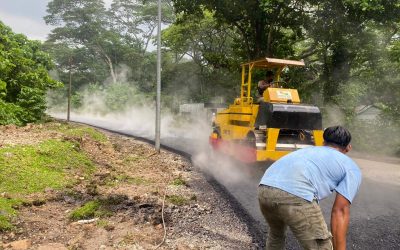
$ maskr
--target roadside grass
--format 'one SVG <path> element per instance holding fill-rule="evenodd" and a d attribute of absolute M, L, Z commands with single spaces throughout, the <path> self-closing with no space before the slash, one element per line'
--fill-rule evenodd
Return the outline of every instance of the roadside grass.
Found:
<path fill-rule="evenodd" d="M 101 205 L 99 201 L 89 201 L 82 206 L 72 211 L 69 217 L 71 220 L 75 220 L 90 219 L 96 217 L 100 217 L 105 213 L 104 211 L 100 209 Z"/>
<path fill-rule="evenodd" d="M 127 183 L 137 185 L 148 185 L 154 183 L 154 181 L 147 179 L 144 178 L 139 176 L 134 176 L 136 177 L 130 177 L 127 179 Z"/>
<path fill-rule="evenodd" d="M 167 201 L 168 201 L 173 204 L 179 206 L 185 205 L 185 204 L 189 203 L 189 200 L 182 196 L 178 195 L 170 195 L 166 197 Z"/>
<path fill-rule="evenodd" d="M 94 140 L 102 143 L 107 142 L 107 137 L 102 133 L 93 128 L 89 127 L 85 127 L 62 123 L 61 125 L 57 127 L 53 126 L 53 129 L 62 133 L 69 136 L 80 137 L 88 136 L 89 137 Z"/>
<path fill-rule="evenodd" d="M 16 212 L 13 207 L 18 205 L 21 204 L 21 201 L 16 199 L 0 198 L 0 232 L 10 230 L 14 227 L 10 221 L 16 214 Z"/>
<path fill-rule="evenodd" d="M 190 201 L 197 201 L 197 197 L 194 193 L 192 196 L 191 194 Z"/>
<path fill-rule="evenodd" d="M 47 188 L 60 189 L 68 185 L 73 185 L 76 180 L 72 177 L 76 174 L 88 176 L 93 172 L 95 168 L 91 160 L 72 143 L 68 141 L 60 141 L 52 139 L 34 145 L 22 145 L 0 148 L 0 193 L 7 194 L 7 198 L 0 198 L 0 231 L 9 230 L 12 218 L 16 215 L 16 211 L 13 207 L 21 203 L 26 195 L 43 191 Z"/>
<path fill-rule="evenodd" d="M 146 186 L 155 183 L 155 181 L 139 176 L 133 176 L 133 177 L 126 174 L 122 174 L 111 177 L 108 181 L 107 181 L 105 185 L 110 186 L 114 186 L 120 183 L 123 183 L 137 185 L 142 185 Z"/>
<path fill-rule="evenodd" d="M 128 164 L 137 162 L 143 159 L 144 158 L 143 156 L 135 155 L 129 155 L 123 160 L 124 162 L 124 163 Z"/>
<path fill-rule="evenodd" d="M 80 220 L 98 218 L 110 217 L 113 213 L 111 207 L 120 204 L 125 200 L 128 199 L 126 196 L 120 195 L 118 196 L 111 196 L 106 198 L 93 200 L 87 202 L 80 207 L 73 210 L 69 215 L 69 219 L 73 221 Z"/>
<path fill-rule="evenodd" d="M 107 220 L 105 220 L 101 219 L 97 221 L 96 224 L 98 227 L 105 228 L 109 226 L 109 224 Z"/>
<path fill-rule="evenodd" d="M 185 180 L 180 176 L 176 178 L 172 181 L 172 185 L 177 186 L 186 186 L 187 184 Z"/>

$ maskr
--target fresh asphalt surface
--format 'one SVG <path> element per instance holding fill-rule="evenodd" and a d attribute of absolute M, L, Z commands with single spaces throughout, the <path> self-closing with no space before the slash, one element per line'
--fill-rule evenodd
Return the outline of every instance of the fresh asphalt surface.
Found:
<path fill-rule="evenodd" d="M 349 249 L 400 250 L 400 161 L 395 161 L 391 163 L 379 161 L 367 160 L 359 158 L 353 158 L 361 168 L 363 175 L 363 181 L 359 192 L 351 207 L 351 216 L 348 234 L 347 247 Z M 161 138 L 162 144 L 190 154 L 194 164 L 211 174 L 222 185 L 229 191 L 256 222 L 254 226 L 266 233 L 267 227 L 258 207 L 257 194 L 258 182 L 269 163 L 247 166 L 235 162 L 224 156 L 211 156 L 205 147 L 206 140 L 200 142 L 176 134 Z M 125 127 L 116 120 L 112 121 L 103 119 L 75 117 L 72 120 L 124 133 L 147 137 L 151 140 L 155 137 L 142 133 L 150 130 L 134 130 Z M 320 203 L 328 225 L 330 220 L 330 210 L 334 199 L 334 195 Z M 286 249 L 302 249 L 289 231 Z"/>

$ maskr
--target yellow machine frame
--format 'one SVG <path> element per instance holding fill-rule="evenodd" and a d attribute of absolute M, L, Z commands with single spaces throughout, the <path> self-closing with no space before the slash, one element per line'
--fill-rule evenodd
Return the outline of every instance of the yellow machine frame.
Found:
<path fill-rule="evenodd" d="M 255 122 L 259 109 L 259 105 L 253 101 L 251 94 L 252 86 L 252 72 L 254 68 L 275 69 L 274 84 L 272 88 L 268 88 L 264 93 L 262 98 L 265 102 L 276 103 L 287 103 L 290 95 L 290 103 L 296 104 L 300 103 L 300 99 L 296 89 L 291 89 L 281 88 L 280 84 L 280 77 L 281 73 L 285 67 L 290 66 L 304 67 L 305 65 L 303 61 L 288 60 L 271 58 L 265 58 L 260 60 L 249 62 L 241 65 L 242 69 L 241 80 L 241 89 L 240 98 L 237 98 L 231 106 L 227 109 L 218 113 L 215 121 L 220 127 L 219 135 L 215 130 L 211 137 L 221 137 L 225 140 L 230 140 L 245 139 L 250 132 L 255 130 Z M 295 149 L 296 145 L 290 150 L 282 150 L 278 142 L 278 138 L 281 128 L 265 128 L 266 137 L 265 148 L 259 149 L 257 146 L 256 153 L 256 161 L 276 160 Z M 323 144 L 322 134 L 323 130 L 312 130 L 315 145 L 319 146 Z"/>
<path fill-rule="evenodd" d="M 252 72 L 254 68 L 258 68 L 271 69 L 276 68 L 274 82 L 279 83 L 280 81 L 280 77 L 281 73 L 285 67 L 290 66 L 298 66 L 305 67 L 304 61 L 287 60 L 281 59 L 269 58 L 265 58 L 265 59 L 249 62 L 241 65 L 242 67 L 241 95 L 240 96 L 242 105 L 244 105 L 252 103 L 253 99 L 251 96 L 252 78 Z M 278 85 L 273 87 L 279 87 Z"/>

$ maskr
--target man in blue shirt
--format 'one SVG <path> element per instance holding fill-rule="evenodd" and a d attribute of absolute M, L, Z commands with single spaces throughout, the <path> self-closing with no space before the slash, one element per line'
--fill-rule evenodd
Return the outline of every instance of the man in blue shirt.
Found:
<path fill-rule="evenodd" d="M 340 126 L 326 128 L 323 135 L 324 141 L 324 146 L 316 147 L 310 147 L 295 151 L 283 157 L 270 166 L 266 171 L 260 182 L 258 194 L 260 208 L 269 226 L 269 230 L 266 249 L 284 249 L 286 230 L 288 226 L 304 249 L 332 249 L 332 243 L 334 249 L 346 249 L 346 237 L 350 215 L 350 206 L 361 184 L 361 172 L 357 165 L 345 154 L 351 150 L 351 135 L 348 130 Z M 320 206 L 318 205 L 319 201 L 330 195 L 333 191 L 337 191 L 331 214 L 331 234 L 324 219 Z"/>

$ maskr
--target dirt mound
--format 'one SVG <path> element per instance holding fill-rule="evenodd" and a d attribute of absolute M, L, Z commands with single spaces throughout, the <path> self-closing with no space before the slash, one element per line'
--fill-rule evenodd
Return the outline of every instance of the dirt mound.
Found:
<path fill-rule="evenodd" d="M 81 126 L 51 123 L 43 125 L 30 125 L 24 128 L 0 127 L 0 146 L 23 144 L 34 144 L 47 139 L 54 138 L 58 140 L 73 142 L 79 150 L 83 150 L 95 164 L 95 170 L 89 177 L 76 173 L 75 177 L 77 184 L 60 189 L 47 188 L 44 192 L 26 196 L 22 206 L 18 206 L 18 215 L 13 222 L 16 228 L 0 235 L 0 250 L 3 242 L 3 248 L 42 249 L 153 249 L 163 241 L 165 225 L 166 239 L 159 249 L 255 249 L 249 230 L 235 214 L 228 201 L 221 198 L 201 173 L 194 169 L 189 162 L 174 154 L 163 151 L 159 154 L 155 153 L 152 146 L 133 139 L 104 132 L 106 140 L 97 140 L 85 133 L 76 135 L 66 132 L 70 127 L 75 128 Z"/>

